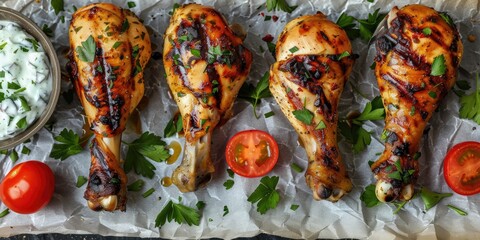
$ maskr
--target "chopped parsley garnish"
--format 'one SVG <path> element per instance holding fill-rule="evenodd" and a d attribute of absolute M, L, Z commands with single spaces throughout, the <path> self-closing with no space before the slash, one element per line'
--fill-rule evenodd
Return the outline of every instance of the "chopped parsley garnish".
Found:
<path fill-rule="evenodd" d="M 224 186 L 226 190 L 228 190 L 232 188 L 234 184 L 234 181 L 230 179 L 229 179 L 225 181 L 223 185 Z"/>
<path fill-rule="evenodd" d="M 116 41 L 113 46 L 114 49 L 118 48 L 122 43 L 121 41 Z"/>
<path fill-rule="evenodd" d="M 423 34 L 428 35 L 426 36 L 431 35 L 432 31 L 428 26 L 427 28 L 425 28 L 422 30 Z"/>
<path fill-rule="evenodd" d="M 81 61 L 90 63 L 94 61 L 95 58 L 96 44 L 92 35 L 90 35 L 87 39 L 87 40 L 82 42 L 81 45 L 83 46 L 77 46 L 76 48 L 76 52 L 78 56 L 78 57 Z"/>
<path fill-rule="evenodd" d="M 49 37 L 53 37 L 54 36 L 54 32 L 53 31 L 48 25 L 44 24 L 42 27 L 42 31 Z"/>
<path fill-rule="evenodd" d="M 4 78 L 5 76 L 5 71 L 0 71 L 0 78 Z"/>
<path fill-rule="evenodd" d="M 69 157 L 77 154 L 83 151 L 82 142 L 80 142 L 80 137 L 75 133 L 71 130 L 63 129 L 60 134 L 54 138 L 58 143 L 54 144 L 50 154 L 50 157 L 57 159 L 64 160 Z M 83 141 L 89 141 L 87 139 Z"/>
<path fill-rule="evenodd" d="M 200 222 L 200 212 L 193 208 L 185 206 L 179 203 L 174 203 L 170 200 L 161 211 L 157 216 L 155 222 L 155 227 L 162 227 L 167 221 L 170 222 L 173 220 L 180 224 L 185 223 L 190 226 L 192 225 L 199 226 Z"/>
<path fill-rule="evenodd" d="M 430 76 L 440 76 L 444 74 L 445 74 L 446 70 L 445 59 L 443 55 L 443 54 L 434 58 L 434 60 L 432 64 Z"/>
<path fill-rule="evenodd" d="M 183 129 L 183 121 L 181 117 L 179 116 L 175 117 L 175 115 L 167 124 L 164 129 L 164 138 L 170 137 L 175 135 L 177 133 L 181 132 Z"/>
<path fill-rule="evenodd" d="M 293 47 L 288 50 L 292 53 L 294 53 L 298 51 L 300 49 L 296 46 Z"/>
<path fill-rule="evenodd" d="M 151 188 L 149 189 L 141 195 L 143 196 L 141 197 L 146 198 L 148 197 L 155 192 L 155 189 L 153 188 Z"/>
<path fill-rule="evenodd" d="M 0 50 L 3 50 L 4 48 L 7 44 L 7 42 L 3 42 L 5 43 L 0 44 Z"/>
<path fill-rule="evenodd" d="M 196 57 L 201 58 L 201 54 L 200 50 L 196 49 L 191 48 L 193 49 L 191 49 L 191 54 Z"/>
<path fill-rule="evenodd" d="M 268 118 L 275 115 L 274 111 L 271 111 L 264 114 L 265 119 L 266 118 Z"/>
<path fill-rule="evenodd" d="M 129 26 L 129 22 L 128 19 L 125 19 L 123 23 L 122 22 L 121 33 L 122 33 L 126 32 L 128 29 L 130 25 Z"/>
<path fill-rule="evenodd" d="M 140 191 L 143 187 L 145 183 L 142 179 L 139 179 L 127 186 L 127 190 L 130 191 L 136 192 Z"/>
<path fill-rule="evenodd" d="M 77 178 L 76 187 L 79 188 L 83 186 L 87 181 L 88 179 L 86 177 L 82 176 L 78 176 Z"/>
<path fill-rule="evenodd" d="M 248 201 L 253 204 L 257 203 L 257 210 L 260 214 L 264 214 L 270 209 L 276 208 L 280 200 L 280 196 L 276 189 L 275 189 L 279 180 L 279 176 L 274 176 L 270 177 L 266 176 L 260 180 L 260 184 L 248 198 Z"/>
<path fill-rule="evenodd" d="M 0 213 L 0 218 L 2 218 L 9 214 L 10 212 L 10 211 L 8 208 L 6 209 L 1 212 Z"/>
<path fill-rule="evenodd" d="M 443 20 L 447 22 L 447 24 L 451 25 L 452 27 L 454 24 L 454 23 L 452 19 L 447 13 L 443 12 L 439 14 L 442 18 Z"/>
<path fill-rule="evenodd" d="M 20 96 L 19 99 L 20 100 L 23 111 L 26 112 L 31 110 L 31 108 L 28 103 L 26 99 L 24 98 L 26 97 Z"/>
<path fill-rule="evenodd" d="M 290 208 L 292 211 L 296 211 L 299 207 L 300 206 L 296 204 L 292 204 Z"/>
<path fill-rule="evenodd" d="M 19 159 L 18 154 L 18 152 L 14 149 L 13 148 L 9 155 L 10 160 L 14 163 Z"/>
<path fill-rule="evenodd" d="M 326 123 L 325 125 L 324 121 L 321 120 L 317 125 L 315 128 L 315 130 L 321 130 L 326 128 Z"/>
<path fill-rule="evenodd" d="M 287 0 L 268 0 L 266 1 L 267 11 L 271 12 L 270 11 L 280 10 L 290 13 L 298 7 L 296 6 L 291 6 L 285 1 Z"/>
<path fill-rule="evenodd" d="M 338 56 L 338 61 L 340 61 L 342 59 L 351 55 L 348 51 L 345 51 Z"/>
<path fill-rule="evenodd" d="M 337 20 L 336 24 L 340 26 L 340 27 L 344 29 L 350 39 L 354 39 L 358 37 L 359 37 L 360 33 L 358 32 L 361 31 L 357 28 L 355 28 L 356 26 L 355 22 L 356 20 L 354 17 L 350 16 L 343 12 Z"/>
<path fill-rule="evenodd" d="M 295 163 L 292 162 L 290 165 L 292 170 L 296 171 L 295 172 L 299 173 L 303 172 L 304 169 Z"/>
<path fill-rule="evenodd" d="M 401 165 L 400 160 L 397 160 L 394 164 L 394 165 L 396 168 L 396 170 L 388 174 L 388 177 L 401 181 L 405 183 L 409 183 L 411 178 L 413 175 L 415 171 L 414 169 L 404 170 Z"/>
<path fill-rule="evenodd" d="M 57 16 L 59 12 L 64 11 L 64 1 L 62 0 L 51 0 L 51 5 L 54 10 L 54 11 Z"/>
<path fill-rule="evenodd" d="M 29 155 L 31 153 L 31 149 L 27 148 L 29 147 L 23 146 L 21 152 L 22 154 Z"/>
<path fill-rule="evenodd" d="M 127 173 L 133 169 L 135 170 L 136 174 L 138 174 L 149 178 L 153 178 L 154 174 L 155 166 L 147 160 L 147 158 L 157 162 L 162 162 L 166 160 L 170 156 L 169 151 L 166 147 L 166 143 L 162 141 L 160 137 L 152 133 L 145 132 L 137 139 L 130 143 L 125 143 L 128 145 L 128 149 L 125 161 L 124 168 L 125 172 Z"/>
<path fill-rule="evenodd" d="M 458 214 L 462 216 L 467 216 L 468 214 L 467 212 L 455 206 L 448 204 L 447 207 L 453 210 Z"/>
<path fill-rule="evenodd" d="M 299 110 L 295 110 L 292 112 L 295 117 L 295 118 L 304 123 L 308 125 L 310 125 L 312 122 L 314 115 L 311 111 L 305 108 Z"/>
<path fill-rule="evenodd" d="M 225 205 L 223 209 L 223 213 L 224 212 L 222 216 L 224 217 L 225 216 L 229 213 L 229 209 L 227 205 Z"/>
<path fill-rule="evenodd" d="M 238 97 L 246 100 L 252 104 L 255 117 L 258 119 L 260 117 L 257 115 L 256 108 L 259 103 L 260 105 L 261 99 L 266 98 L 272 97 L 272 95 L 269 89 L 269 71 L 266 71 L 256 86 L 254 86 L 250 84 L 245 84 L 241 87 Z"/>
<path fill-rule="evenodd" d="M 127 1 L 127 5 L 129 8 L 133 8 L 136 7 L 136 3 L 134 2 L 129 1 L 128 3 Z"/>
<path fill-rule="evenodd" d="M 434 99 L 437 98 L 437 93 L 432 91 L 429 91 L 428 94 L 430 97 Z"/>

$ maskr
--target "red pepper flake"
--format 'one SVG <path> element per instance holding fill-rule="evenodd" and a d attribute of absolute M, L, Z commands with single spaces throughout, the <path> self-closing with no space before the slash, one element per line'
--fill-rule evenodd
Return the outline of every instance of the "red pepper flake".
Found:
<path fill-rule="evenodd" d="M 263 41 L 268 42 L 272 42 L 274 38 L 271 34 L 269 34 L 265 35 L 262 39 Z"/>
<path fill-rule="evenodd" d="M 274 15 L 273 14 L 272 19 L 275 23 L 278 19 L 278 16 Z"/>

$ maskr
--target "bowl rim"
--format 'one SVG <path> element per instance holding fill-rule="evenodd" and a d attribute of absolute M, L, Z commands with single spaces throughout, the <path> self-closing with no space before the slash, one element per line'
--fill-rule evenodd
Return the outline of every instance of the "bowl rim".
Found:
<path fill-rule="evenodd" d="M 56 51 L 47 35 L 27 16 L 13 9 L 5 7 L 0 7 L 0 20 L 5 20 L 14 22 L 20 25 L 22 29 L 34 37 L 42 45 L 49 60 L 52 78 L 52 89 L 48 103 L 42 114 L 29 126 L 21 132 L 8 139 L 0 140 L 0 150 L 10 149 L 29 139 L 39 131 L 40 131 L 50 118 L 53 113 L 54 112 L 59 98 L 61 86 L 61 72 L 60 65 Z"/>

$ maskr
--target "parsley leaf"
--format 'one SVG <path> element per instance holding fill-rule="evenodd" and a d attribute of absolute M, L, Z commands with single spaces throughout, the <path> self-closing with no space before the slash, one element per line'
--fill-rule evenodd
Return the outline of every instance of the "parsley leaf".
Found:
<path fill-rule="evenodd" d="M 79 188 L 83 186 L 87 181 L 87 178 L 84 176 L 78 176 L 77 178 L 76 187 Z"/>
<path fill-rule="evenodd" d="M 453 210 L 458 214 L 462 216 L 467 216 L 468 214 L 468 213 L 461 209 L 455 206 L 448 204 L 447 207 Z"/>
<path fill-rule="evenodd" d="M 75 51 L 77 52 L 78 56 L 78 57 L 81 61 L 90 63 L 94 61 L 95 58 L 96 44 L 92 35 L 91 35 L 87 38 L 88 39 L 80 44 L 83 46 L 77 46 Z"/>
<path fill-rule="evenodd" d="M 338 62 L 339 61 L 343 58 L 347 57 L 351 55 L 348 51 L 345 51 L 339 55 L 338 56 L 337 60 L 338 58 Z"/>
<path fill-rule="evenodd" d="M 439 14 L 442 18 L 443 20 L 447 22 L 447 24 L 451 25 L 452 27 L 454 24 L 454 23 L 452 19 L 447 13 L 443 12 Z"/>
<path fill-rule="evenodd" d="M 55 140 L 61 143 L 56 143 L 54 144 L 50 154 L 50 157 L 57 159 L 64 160 L 69 157 L 73 155 L 75 155 L 83 151 L 83 147 L 81 146 L 80 137 L 75 133 L 71 130 L 63 129 L 60 134 L 59 136 L 54 137 Z"/>
<path fill-rule="evenodd" d="M 234 181 L 230 179 L 229 179 L 225 181 L 223 185 L 224 186 L 226 190 L 228 190 L 232 188 L 234 184 Z"/>
<path fill-rule="evenodd" d="M 276 208 L 280 200 L 280 196 L 276 189 L 275 189 L 277 184 L 279 180 L 279 176 L 274 176 L 270 177 L 266 176 L 260 180 L 260 184 L 248 198 L 247 200 L 253 204 L 257 203 L 257 210 L 260 214 L 264 214 L 270 209 Z"/>
<path fill-rule="evenodd" d="M 295 117 L 296 118 L 300 121 L 308 125 L 310 125 L 312 122 L 314 116 L 312 112 L 305 108 L 304 108 L 300 110 L 295 110 L 292 112 Z"/>
<path fill-rule="evenodd" d="M 376 186 L 372 184 L 370 185 L 368 185 L 362 193 L 360 197 L 361 201 L 363 201 L 367 207 L 371 208 L 372 207 L 376 206 L 381 203 L 380 202 L 377 198 L 375 192 L 375 190 Z"/>
<path fill-rule="evenodd" d="M 252 85 L 248 84 L 244 84 L 240 89 L 238 97 L 246 100 L 252 104 L 255 117 L 258 119 L 259 117 L 257 114 L 256 110 L 256 106 L 261 103 L 261 99 L 266 98 L 272 97 L 272 95 L 269 89 L 269 70 L 268 72 L 267 70 L 258 83 L 255 87 Z"/>
<path fill-rule="evenodd" d="M 340 26 L 340 27 L 344 29 L 350 39 L 354 39 L 358 37 L 359 37 L 359 29 L 355 28 L 356 27 L 355 20 L 356 20 L 354 17 L 350 16 L 343 12 L 337 20 L 336 24 Z"/>
<path fill-rule="evenodd" d="M 289 13 L 290 13 L 298 7 L 296 6 L 291 6 L 285 1 L 287 0 L 268 0 L 266 1 L 267 11 L 281 10 Z"/>
<path fill-rule="evenodd" d="M 369 14 L 367 19 L 360 19 L 356 21 L 358 21 L 360 25 L 359 26 L 360 38 L 363 40 L 368 42 L 373 37 L 373 33 L 374 33 L 378 25 L 383 19 L 386 15 L 387 14 L 383 14 L 379 13 L 380 9 L 376 9 L 373 14 Z"/>
<path fill-rule="evenodd" d="M 170 222 L 173 220 L 180 224 L 185 223 L 190 226 L 192 225 L 199 226 L 200 222 L 200 214 L 198 210 L 183 205 L 179 203 L 174 203 L 170 200 L 161 211 L 157 216 L 155 222 L 155 227 L 162 227 L 167 221 Z"/>
<path fill-rule="evenodd" d="M 198 210 L 202 210 L 206 205 L 207 204 L 203 201 L 198 201 L 196 205 L 196 206 Z"/>
<path fill-rule="evenodd" d="M 427 211 L 431 208 L 435 206 L 438 202 L 444 198 L 449 197 L 453 195 L 452 193 L 438 193 L 431 191 L 424 187 L 422 187 L 420 195 L 424 203 L 425 209 L 425 211 Z"/>
<path fill-rule="evenodd" d="M 373 13 L 369 13 L 368 18 L 366 19 L 357 19 L 344 13 L 342 13 L 336 23 L 345 30 L 349 38 L 352 39 L 359 37 L 363 40 L 368 42 L 372 37 L 378 25 L 383 19 L 387 15 L 379 13 L 380 9 L 376 9 Z M 359 24 L 357 29 L 355 21 Z"/>
<path fill-rule="evenodd" d="M 130 191 L 138 192 L 139 191 L 142 189 L 145 183 L 142 179 L 139 179 L 127 186 L 127 190 Z"/>
<path fill-rule="evenodd" d="M 445 74 L 446 70 L 445 59 L 443 55 L 436 56 L 432 64 L 430 76 L 440 76 L 444 74 Z"/>
<path fill-rule="evenodd" d="M 340 133 L 345 137 L 347 141 L 353 144 L 353 149 L 356 154 L 364 150 L 371 142 L 371 133 L 364 129 L 363 126 L 364 121 L 373 121 L 383 119 L 385 115 L 383 104 L 381 99 L 378 95 L 370 102 L 366 104 L 364 109 L 358 117 L 344 121 L 340 121 L 339 124 Z"/>
<path fill-rule="evenodd" d="M 164 129 L 164 138 L 170 137 L 173 136 L 177 133 L 181 132 L 183 129 L 183 121 L 181 117 L 182 116 L 176 115 L 168 122 Z"/>
<path fill-rule="evenodd" d="M 155 167 L 146 159 L 148 158 L 154 161 L 159 162 L 165 161 L 170 155 L 169 150 L 165 148 L 166 143 L 160 139 L 162 138 L 152 133 L 145 132 L 137 139 L 130 143 L 125 143 L 128 145 L 128 149 L 124 166 L 124 169 L 126 173 L 134 169 L 136 173 L 149 178 L 153 178 L 154 174 Z"/>
<path fill-rule="evenodd" d="M 480 82 L 479 75 L 477 72 L 476 77 L 476 90 L 472 93 L 469 95 L 465 95 L 460 97 L 460 102 L 461 106 L 460 109 L 459 114 L 461 118 L 470 119 L 477 123 L 478 124 L 480 124 Z"/>
<path fill-rule="evenodd" d="M 57 16 L 59 12 L 64 11 L 64 1 L 62 0 L 51 0 L 51 5 L 54 10 L 54 11 Z"/>
<path fill-rule="evenodd" d="M 225 216 L 229 213 L 229 209 L 227 205 L 225 205 L 223 209 L 224 212 L 222 216 L 224 217 Z"/>
<path fill-rule="evenodd" d="M 136 3 L 131 1 L 127 2 L 128 7 L 131 8 L 135 8 L 136 7 Z"/>
<path fill-rule="evenodd" d="M 9 214 L 10 212 L 10 211 L 8 208 L 6 209 L 1 212 L 0 213 L 0 218 L 2 218 Z"/>

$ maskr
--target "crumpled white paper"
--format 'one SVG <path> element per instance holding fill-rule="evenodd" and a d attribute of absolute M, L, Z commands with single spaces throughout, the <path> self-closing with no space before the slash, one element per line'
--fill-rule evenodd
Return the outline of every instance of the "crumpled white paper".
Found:
<path fill-rule="evenodd" d="M 61 97 L 53 118 L 53 133 L 43 128 L 26 146 L 32 150 L 31 155 L 20 155 L 19 162 L 35 159 L 46 162 L 55 173 L 56 181 L 54 196 L 49 205 L 38 213 L 27 215 L 11 213 L 0 220 L 0 237 L 24 233 L 94 233 L 106 235 L 175 238 L 195 238 L 253 236 L 262 232 L 292 238 L 369 238 L 373 239 L 436 238 L 476 238 L 480 231 L 479 195 L 467 197 L 454 194 L 426 213 L 419 197 L 413 200 L 394 216 L 395 206 L 385 204 L 372 208 L 366 208 L 359 198 L 365 186 L 374 182 L 367 161 L 377 159 L 376 154 L 384 149 L 379 139 L 383 125 L 383 121 L 367 122 L 364 127 L 374 132 L 371 145 L 361 154 L 353 154 L 351 146 L 339 136 L 341 152 L 354 186 L 354 190 L 337 203 L 312 201 L 310 189 L 306 186 L 303 173 L 298 173 L 289 168 L 292 161 L 306 169 L 307 164 L 305 151 L 298 143 L 297 135 L 282 113 L 273 98 L 262 101 L 257 111 L 262 115 L 270 111 L 275 111 L 274 117 L 255 119 L 251 105 L 243 100 L 236 100 L 234 108 L 236 115 L 224 125 L 215 129 L 212 152 L 217 171 L 208 187 L 193 193 L 181 194 L 175 186 L 161 187 L 160 180 L 165 176 L 170 176 L 177 164 L 154 163 L 157 169 L 155 177 L 150 180 L 132 173 L 128 175 L 130 183 L 139 178 L 146 180 L 144 191 L 152 187 L 156 190 L 149 198 L 142 198 L 141 193 L 129 192 L 126 213 L 93 212 L 86 205 L 83 195 L 85 187 L 77 188 L 75 184 L 78 175 L 88 176 L 90 157 L 88 149 L 62 162 L 48 157 L 56 136 L 66 127 L 81 135 L 83 121 L 83 111 L 77 98 L 70 105 Z M 290 4 L 300 6 L 291 14 L 280 12 L 266 12 L 265 0 L 234 0 L 228 1 L 200 0 L 196 2 L 212 6 L 225 15 L 230 23 L 240 23 L 248 33 L 245 44 L 254 53 L 254 62 L 248 81 L 255 84 L 274 61 L 270 52 L 260 52 L 259 46 L 267 47 L 261 38 L 267 34 L 278 36 L 286 22 L 298 16 L 322 11 L 334 22 L 343 11 L 356 17 L 365 18 L 377 8 L 386 13 L 395 5 L 401 6 L 411 3 L 421 3 L 449 13 L 455 20 L 463 38 L 465 51 L 458 78 L 468 80 L 474 87 L 473 74 L 479 71 L 480 43 L 465 41 L 469 34 L 479 35 L 478 2 L 473 0 L 445 1 L 377 1 L 370 3 L 364 0 L 347 1 L 343 0 L 287 0 Z M 270 175 L 281 176 L 277 187 L 282 198 L 277 208 L 261 216 L 247 199 L 259 183 L 259 178 L 251 179 L 235 176 L 233 189 L 225 190 L 223 184 L 228 178 L 223 154 L 227 139 L 237 132 L 246 129 L 260 129 L 270 132 L 278 141 L 281 153 L 278 163 Z M 450 92 L 430 121 L 430 131 L 424 135 L 418 185 L 440 192 L 451 192 L 442 176 L 442 162 L 447 150 L 457 143 L 468 140 L 480 140 L 480 127 L 472 121 L 458 118 L 458 96 Z M 53 42 L 64 70 L 68 48 L 68 25 L 75 6 L 80 7 L 94 1 L 65 1 L 65 10 L 56 16 L 48 1 L 22 0 L 6 0 L 0 4 L 21 11 L 40 26 L 47 25 L 54 31 Z M 145 70 L 148 103 L 140 114 L 143 130 L 162 135 L 166 124 L 178 108 L 169 96 L 161 60 L 152 59 Z M 352 42 L 355 53 L 360 55 L 340 100 L 339 117 L 345 117 L 348 112 L 361 109 L 373 97 L 379 95 L 375 77 L 369 67 L 373 60 L 374 50 L 359 39 Z M 161 53 L 163 44 L 162 37 L 170 17 L 168 13 L 173 8 L 174 1 L 134 0 L 136 7 L 131 9 L 143 20 L 150 30 L 154 51 Z M 199 200 L 206 202 L 199 227 L 167 223 L 160 229 L 155 227 L 155 217 L 170 199 L 176 201 L 181 195 L 183 204 L 194 207 Z M 12 167 L 12 162 L 6 157 L 0 156 L 0 173 L 3 178 Z M 470 215 L 463 217 L 446 207 L 449 203 L 467 211 Z M 124 134 L 124 141 L 130 142 L 139 136 L 128 129 Z M 265 21 L 261 13 L 279 16 L 278 22 Z M 127 9 L 126 0 L 110 1 Z M 354 93 L 350 84 L 354 85 L 366 98 Z M 65 92 L 73 86 L 65 81 L 62 88 Z M 185 142 L 182 138 L 170 137 L 167 141 Z M 222 217 L 224 205 L 228 207 L 230 213 Z M 295 212 L 290 209 L 292 204 L 301 205 Z M 6 207 L 2 204 L 0 210 Z"/>

